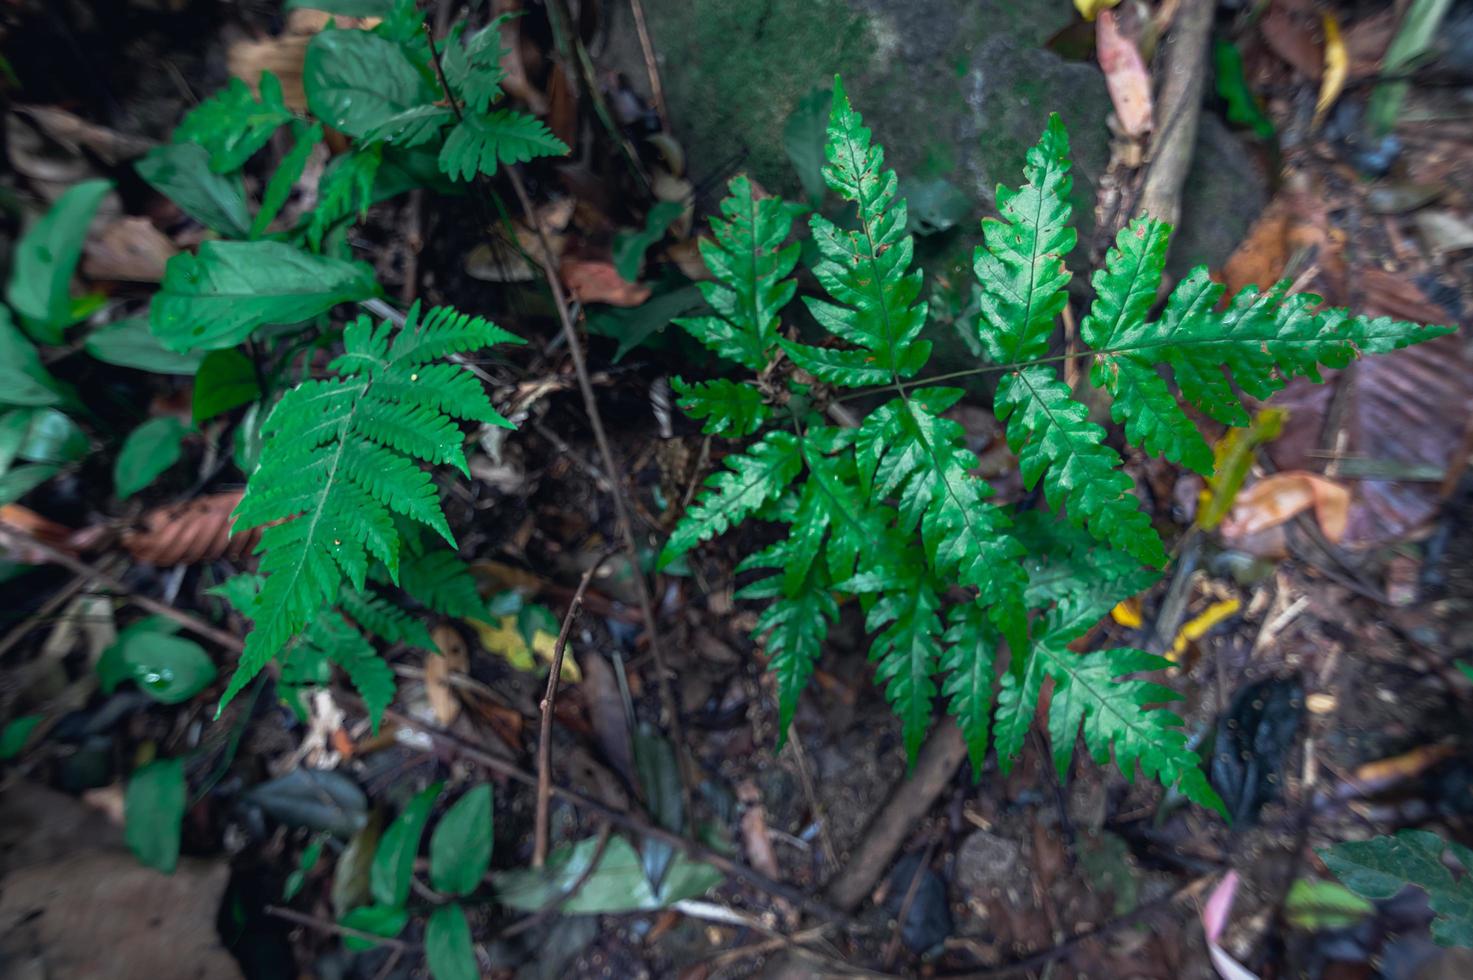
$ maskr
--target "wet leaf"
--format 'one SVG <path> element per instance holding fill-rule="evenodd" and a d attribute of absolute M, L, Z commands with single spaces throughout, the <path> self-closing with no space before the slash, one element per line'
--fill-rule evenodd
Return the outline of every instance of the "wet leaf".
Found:
<path fill-rule="evenodd" d="M 477 980 L 481 975 L 464 910 L 457 904 L 438 906 L 430 916 L 426 927 L 425 940 L 426 960 L 433 980 Z"/>
<path fill-rule="evenodd" d="M 442 817 L 431 838 L 430 851 L 430 873 L 432 886 L 439 892 L 463 896 L 475 890 L 488 869 L 493 849 L 493 799 L 491 785 L 483 783 L 467 791 Z"/>
<path fill-rule="evenodd" d="M 172 634 L 178 628 L 171 623 L 163 626 L 154 621 L 146 621 L 141 627 L 137 625 L 122 632 L 116 642 L 105 651 L 98 660 L 97 669 L 102 689 L 110 694 L 123 680 L 132 680 L 153 699 L 165 704 L 175 704 L 188 700 L 211 684 L 217 676 L 216 667 L 209 655 L 195 642 Z"/>
<path fill-rule="evenodd" d="M 89 446 L 87 437 L 67 415 L 55 408 L 21 408 L 0 414 L 0 472 L 16 459 L 34 463 L 62 464 L 79 460 L 87 454 Z"/>
<path fill-rule="evenodd" d="M 186 806 L 186 785 L 183 761 L 178 758 L 153 761 L 134 772 L 125 790 L 125 838 L 129 847 L 143 864 L 165 873 L 172 873 L 178 862 L 182 822 Z"/>
<path fill-rule="evenodd" d="M 200 353 L 182 354 L 164 349 L 150 332 L 147 317 L 140 316 L 123 320 L 95 330 L 86 338 L 85 347 L 90 355 L 105 363 L 159 374 L 194 375 L 204 357 Z"/>
<path fill-rule="evenodd" d="M 610 839 L 599 862 L 577 893 L 560 906 L 564 914 L 613 913 L 658 909 L 682 899 L 700 896 L 723 879 L 721 873 L 712 867 L 677 854 L 670 863 L 662 888 L 658 893 L 649 885 L 640 856 L 626 839 L 617 836 Z M 516 870 L 493 875 L 498 900 L 512 909 L 530 912 L 567 893 L 584 876 L 597 850 L 598 840 L 591 838 L 555 849 L 542 871 Z"/>
<path fill-rule="evenodd" d="M 419 849 L 421 838 L 435 801 L 443 786 L 436 781 L 412 798 L 382 836 L 371 866 L 371 892 L 378 903 L 401 908 L 407 900 L 412 880 L 414 861 Z"/>
<path fill-rule="evenodd" d="M 402 907 L 372 905 L 353 909 L 339 921 L 342 926 L 385 938 L 395 938 L 402 932 L 409 920 L 409 913 Z M 344 935 L 343 940 L 345 948 L 355 951 L 365 951 L 373 948 L 378 944 L 371 940 L 358 936 Z"/>
<path fill-rule="evenodd" d="M 177 462 L 182 454 L 182 441 L 190 430 L 174 416 L 163 416 L 148 420 L 133 430 L 124 441 L 114 466 L 114 479 L 115 491 L 119 499 L 124 499 L 145 488 Z"/>
<path fill-rule="evenodd" d="M 299 767 L 282 776 L 258 785 L 245 793 L 244 800 L 257 806 L 274 819 L 288 826 L 326 832 L 342 838 L 352 837 L 367 821 L 367 799 L 356 783 L 347 776 L 334 770 L 316 770 Z"/>
<path fill-rule="evenodd" d="M 206 227 L 227 237 L 246 238 L 251 223 L 243 180 L 238 173 L 222 174 L 211 171 L 209 151 L 196 143 L 174 143 L 156 147 L 134 165 L 138 174 L 151 186 L 178 206 L 180 210 Z"/>
<path fill-rule="evenodd" d="M 1252 825 L 1264 804 L 1277 796 L 1282 785 L 1283 771 L 1295 742 L 1304 710 L 1302 690 L 1297 680 L 1270 678 L 1245 687 L 1236 694 L 1228 710 L 1218 721 L 1209 772 L 1211 783 L 1226 804 L 1228 814 L 1235 823 Z"/>

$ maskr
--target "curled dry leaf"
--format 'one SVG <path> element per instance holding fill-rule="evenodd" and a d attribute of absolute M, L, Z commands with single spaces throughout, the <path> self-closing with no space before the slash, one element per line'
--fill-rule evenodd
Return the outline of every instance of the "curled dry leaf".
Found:
<path fill-rule="evenodd" d="M 1153 124 L 1153 108 L 1151 82 L 1145 63 L 1134 40 L 1122 33 L 1116 16 L 1112 10 L 1101 10 L 1098 15 L 1096 34 L 1098 57 L 1121 131 L 1129 137 L 1138 138 L 1149 132 Z"/>
<path fill-rule="evenodd" d="M 584 303 L 602 303 L 622 307 L 641 306 L 651 295 L 650 287 L 622 279 L 609 261 L 604 261 L 563 258 L 560 269 L 560 274 L 564 282 L 575 298 Z"/>
<path fill-rule="evenodd" d="M 88 122 L 68 111 L 53 106 L 18 106 L 15 111 L 29 119 L 46 136 L 78 156 L 84 150 L 96 155 L 103 163 L 114 166 L 143 155 L 154 145 L 148 140 L 123 134 L 103 126 Z"/>
<path fill-rule="evenodd" d="M 1349 57 L 1338 20 L 1333 13 L 1326 11 L 1322 13 L 1324 41 L 1324 67 L 1312 127 L 1318 128 L 1329 109 L 1339 97 L 1344 88 L 1349 73 Z"/>
<path fill-rule="evenodd" d="M 240 501 L 243 490 L 203 496 L 190 501 L 155 508 L 142 515 L 138 526 L 124 532 L 121 543 L 134 559 L 164 567 L 210 561 L 223 557 L 240 560 L 250 553 L 260 535 L 260 528 L 237 534 L 232 532 L 234 509 Z"/>
<path fill-rule="evenodd" d="M 77 550 L 71 541 L 74 531 L 19 504 L 7 504 L 0 507 L 0 524 L 25 533 L 43 543 L 72 554 Z M 48 559 L 26 547 L 16 551 L 8 552 L 8 559 L 25 564 L 42 564 Z"/>
<path fill-rule="evenodd" d="M 89 236 L 85 244 L 82 271 L 88 279 L 133 282 L 158 282 L 162 280 L 165 263 L 179 251 L 170 240 L 145 217 L 123 217 L 104 226 L 95 234 Z"/>
<path fill-rule="evenodd" d="M 1239 494 L 1231 513 L 1222 526 L 1223 536 L 1230 541 L 1273 528 L 1312 508 L 1321 531 L 1331 543 L 1339 543 L 1344 536 L 1348 520 L 1350 493 L 1346 486 L 1314 473 L 1303 471 L 1291 471 L 1272 475 L 1261 480 Z"/>
<path fill-rule="evenodd" d="M 441 624 L 432 631 L 432 637 L 439 653 L 428 655 L 425 660 L 425 677 L 426 695 L 437 720 L 442 727 L 451 725 L 461 714 L 462 704 L 451 682 L 451 674 L 464 673 L 469 669 L 469 656 L 466 644 L 458 630 L 448 624 Z"/>

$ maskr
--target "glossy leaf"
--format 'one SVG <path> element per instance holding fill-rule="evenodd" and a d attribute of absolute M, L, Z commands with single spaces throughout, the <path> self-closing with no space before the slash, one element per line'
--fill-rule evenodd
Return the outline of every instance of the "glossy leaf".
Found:
<path fill-rule="evenodd" d="M 178 862 L 183 817 L 186 807 L 187 788 L 183 761 L 179 759 L 160 759 L 143 766 L 132 774 L 125 791 L 125 839 L 129 847 L 143 864 L 167 874 L 172 873 Z"/>
<path fill-rule="evenodd" d="M 396 938 L 409 922 L 409 914 L 404 908 L 396 906 L 373 905 L 360 907 L 350 910 L 340 921 L 341 926 L 384 938 Z M 343 941 L 346 948 L 352 951 L 366 951 L 379 945 L 371 939 L 361 936 L 345 935 Z"/>
<path fill-rule="evenodd" d="M 350 136 L 361 137 L 390 118 L 413 107 L 435 101 L 436 94 L 397 44 L 366 31 L 342 29 L 320 31 L 309 43 L 305 59 L 303 80 L 309 107 L 313 115 L 323 123 Z"/>
<path fill-rule="evenodd" d="M 255 366 L 251 359 L 233 347 L 210 351 L 204 356 L 195 375 L 193 394 L 192 414 L 196 424 L 257 400 L 262 395 Z"/>
<path fill-rule="evenodd" d="M 159 374 L 182 375 L 194 375 L 203 359 L 201 353 L 179 353 L 164 348 L 152 334 L 146 315 L 127 319 L 99 328 L 88 335 L 84 347 L 91 356 L 105 363 Z"/>
<path fill-rule="evenodd" d="M 219 174 L 211 170 L 209 153 L 201 146 L 190 143 L 174 143 L 156 147 L 134 165 L 143 179 L 187 214 L 208 228 L 228 237 L 245 238 L 251 226 L 243 181 L 239 173 Z"/>
<path fill-rule="evenodd" d="M 146 421 L 133 430 L 125 440 L 115 461 L 114 472 L 114 489 L 120 499 L 125 499 L 150 484 L 178 461 L 182 452 L 182 441 L 190 430 L 174 416 L 163 416 Z"/>
<path fill-rule="evenodd" d="M 463 909 L 456 903 L 438 906 L 429 916 L 425 933 L 425 954 L 431 977 L 435 980 L 478 980 L 481 973 L 472 943 L 469 927 Z"/>
<path fill-rule="evenodd" d="M 680 900 L 700 896 L 722 880 L 722 874 L 708 864 L 693 861 L 677 852 L 658 891 L 649 883 L 640 856 L 625 838 L 611 837 L 591 874 L 588 870 L 598 851 L 598 840 L 592 838 L 554 849 L 544 869 L 507 871 L 492 875 L 498 901 L 518 911 L 533 912 L 566 895 L 559 907 L 564 914 L 616 913 L 660 909 Z M 573 885 L 581 880 L 583 885 L 571 896 Z"/>
<path fill-rule="evenodd" d="M 410 890 L 414 864 L 419 848 L 423 832 L 442 784 L 437 781 L 410 799 L 382 836 L 371 866 L 371 891 L 376 901 L 383 905 L 398 908 L 405 904 Z"/>
<path fill-rule="evenodd" d="M 219 175 L 240 170 L 253 155 L 262 148 L 279 127 L 292 121 L 294 116 L 285 104 L 280 80 L 268 70 L 259 77 L 259 98 L 243 80 L 231 77 L 226 86 L 190 111 L 175 130 L 172 141 L 178 144 L 194 144 L 206 151 L 210 171 Z"/>
<path fill-rule="evenodd" d="M 33 338 L 43 343 L 56 344 L 62 341 L 63 331 L 75 321 L 70 293 L 71 279 L 78 263 L 89 226 L 104 197 L 112 190 L 112 183 L 105 180 L 89 180 L 73 186 L 55 202 L 47 212 L 28 227 L 14 247 L 7 299 Z"/>
<path fill-rule="evenodd" d="M 444 814 L 432 835 L 430 847 L 430 882 L 438 892 L 465 896 L 475 890 L 488 869 L 492 853 L 494 836 L 491 785 L 483 783 L 468 790 Z"/>

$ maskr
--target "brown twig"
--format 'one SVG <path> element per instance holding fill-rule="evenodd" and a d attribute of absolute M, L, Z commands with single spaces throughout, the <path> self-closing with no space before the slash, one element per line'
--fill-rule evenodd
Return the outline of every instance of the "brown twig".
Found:
<path fill-rule="evenodd" d="M 678 705 L 673 694 L 648 584 L 640 570 L 639 550 L 624 493 L 624 477 L 607 438 L 587 366 L 560 277 L 552 262 L 552 252 L 542 219 L 533 208 L 525 187 L 517 171 L 509 168 L 508 175 L 526 219 L 534 226 L 541 248 L 538 257 L 549 285 L 578 381 L 585 409 L 605 471 L 613 485 L 612 498 L 616 519 L 633 576 L 637 597 L 657 675 L 657 682 L 672 737 L 680 762 L 679 769 L 684 811 L 688 818 L 694 813 L 690 776 L 686 764 L 685 743 Z"/>
<path fill-rule="evenodd" d="M 325 933 L 368 940 L 400 952 L 414 948 L 411 944 L 398 939 L 381 936 L 286 908 L 268 904 L 264 909 L 265 913 L 274 917 Z"/>
<path fill-rule="evenodd" d="M 114 575 L 43 542 L 25 532 L 10 526 L 0 527 L 0 544 L 12 549 L 27 548 L 43 556 L 49 561 L 96 582 L 148 612 L 168 618 L 184 628 L 225 648 L 237 652 L 243 649 L 243 643 L 237 636 L 212 626 L 200 618 L 162 602 L 136 593 Z"/>
<path fill-rule="evenodd" d="M 1193 156 L 1199 122 L 1209 38 L 1216 6 L 1215 0 L 1183 0 L 1159 60 L 1163 77 L 1156 112 L 1158 136 L 1140 198 L 1138 212 L 1174 225 L 1178 222 L 1183 187 Z"/>
<path fill-rule="evenodd" d="M 843 921 L 846 916 L 831 906 L 792 887 L 764 875 L 682 835 L 652 824 L 637 813 L 623 811 L 601 801 L 553 783 L 550 795 L 602 818 L 610 823 L 644 837 L 664 842 L 697 860 L 710 864 L 725 875 L 739 879 L 764 892 L 802 907 L 818 918 L 831 921 Z M 454 733 L 391 709 L 386 709 L 383 717 L 394 724 L 413 729 L 427 735 L 463 758 L 514 781 L 530 786 L 536 786 L 536 776 L 511 762 L 492 755 Z"/>
<path fill-rule="evenodd" d="M 670 129 L 668 113 L 664 96 L 662 83 L 652 42 L 648 30 L 641 0 L 631 0 L 631 8 L 651 87 L 651 92 L 660 121 L 662 130 L 668 133 Z"/>
<path fill-rule="evenodd" d="M 89 580 L 85 576 L 76 575 L 71 581 L 51 595 L 36 611 L 12 628 L 0 641 L 0 658 L 6 654 L 38 625 L 45 622 L 74 596 L 86 586 Z"/>
<path fill-rule="evenodd" d="M 613 552 L 607 551 L 583 573 L 565 616 L 555 645 L 545 693 L 540 705 L 541 712 L 537 761 L 537 784 L 532 867 L 538 868 L 544 867 L 549 845 L 549 817 L 551 786 L 551 744 L 553 712 L 566 648 L 572 627 L 581 608 L 584 595 L 593 577 Z"/>

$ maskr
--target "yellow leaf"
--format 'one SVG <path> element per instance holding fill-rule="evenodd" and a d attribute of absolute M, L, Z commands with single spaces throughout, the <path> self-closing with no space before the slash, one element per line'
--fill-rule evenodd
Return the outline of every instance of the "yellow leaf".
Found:
<path fill-rule="evenodd" d="M 1113 8 L 1119 4 L 1120 0 L 1074 0 L 1074 4 L 1085 21 L 1094 21 L 1101 11 Z"/>
<path fill-rule="evenodd" d="M 1328 111 L 1342 92 L 1348 77 L 1349 57 L 1337 19 L 1332 12 L 1322 12 L 1322 23 L 1325 42 L 1322 80 L 1311 128 L 1317 129 Z"/>
<path fill-rule="evenodd" d="M 1140 602 L 1136 596 L 1122 601 L 1113 608 L 1111 614 L 1115 622 L 1128 628 L 1140 628 L 1143 624 L 1143 620 Z"/>
<path fill-rule="evenodd" d="M 465 620 L 473 629 L 485 649 L 507 661 L 513 668 L 527 672 L 535 671 L 538 658 L 550 666 L 556 646 L 556 636 L 544 630 L 536 630 L 530 648 L 518 627 L 518 617 L 514 615 L 501 616 L 493 623 L 472 619 Z M 560 679 L 568 683 L 581 683 L 581 671 L 570 650 L 565 651 Z"/>
<path fill-rule="evenodd" d="M 1248 427 L 1230 429 L 1214 447 L 1214 471 L 1200 495 L 1197 524 L 1206 531 L 1215 528 L 1229 512 L 1248 475 L 1257 447 L 1278 437 L 1288 416 L 1288 412 L 1282 409 L 1265 409 L 1258 412 Z"/>
<path fill-rule="evenodd" d="M 1242 604 L 1236 599 L 1218 601 L 1182 626 L 1175 638 L 1171 650 L 1167 655 L 1168 661 L 1177 662 L 1189 644 L 1200 639 L 1217 625 L 1238 612 Z"/>

